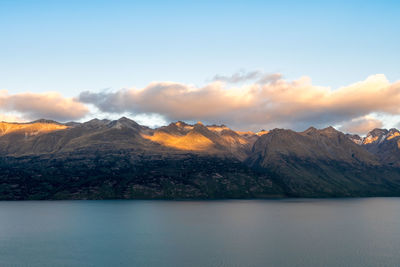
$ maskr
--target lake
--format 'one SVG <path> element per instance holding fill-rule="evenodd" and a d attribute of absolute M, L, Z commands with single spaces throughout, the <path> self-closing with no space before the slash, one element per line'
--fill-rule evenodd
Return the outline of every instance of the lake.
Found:
<path fill-rule="evenodd" d="M 0 202 L 0 266 L 400 266 L 400 198 L 356 198 L 354 199 L 301 199 L 255 200 L 193 201 L 127 201 L 121 200 L 99 201 L 10 201 Z"/>

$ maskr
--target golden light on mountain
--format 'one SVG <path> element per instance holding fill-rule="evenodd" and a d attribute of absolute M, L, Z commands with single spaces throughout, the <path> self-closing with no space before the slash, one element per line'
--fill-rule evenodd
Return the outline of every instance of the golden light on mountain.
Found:
<path fill-rule="evenodd" d="M 163 132 L 157 132 L 152 135 L 142 135 L 144 138 L 160 144 L 165 146 L 182 150 L 200 151 L 204 151 L 210 148 L 214 144 L 211 140 L 204 136 L 198 133 L 194 132 L 190 132 L 186 135 L 180 136 L 173 135 Z"/>
<path fill-rule="evenodd" d="M 45 123 L 41 122 L 25 123 L 16 123 L 0 122 L 0 135 L 6 135 L 12 133 L 19 133 L 24 134 L 30 136 L 39 134 L 44 133 L 46 133 L 58 130 L 62 130 L 68 128 L 68 126 L 55 123 Z"/>
<path fill-rule="evenodd" d="M 269 133 L 269 131 L 263 130 L 260 131 L 256 133 L 258 136 L 261 136 Z"/>
<path fill-rule="evenodd" d="M 228 127 L 224 126 L 206 126 L 208 130 L 209 129 L 210 131 L 219 132 L 220 132 L 224 130 L 230 130 Z"/>
<path fill-rule="evenodd" d="M 365 140 L 364 139 L 364 144 L 369 144 L 374 142 L 379 138 L 378 136 L 372 137 L 374 136 L 367 136 Z"/>
<path fill-rule="evenodd" d="M 236 143 L 240 143 L 238 144 L 243 145 L 249 144 L 249 141 L 243 138 L 235 138 L 231 136 L 222 136 L 222 139 L 227 143 L 233 145 Z"/>
<path fill-rule="evenodd" d="M 398 132 L 394 132 L 394 133 L 386 139 L 390 140 L 398 136 L 400 136 L 400 133 Z"/>

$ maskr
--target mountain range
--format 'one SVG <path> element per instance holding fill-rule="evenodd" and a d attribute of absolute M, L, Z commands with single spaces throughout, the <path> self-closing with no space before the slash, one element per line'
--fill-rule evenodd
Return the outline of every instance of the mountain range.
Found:
<path fill-rule="evenodd" d="M 200 122 L 192 125 L 181 121 L 154 129 L 140 125 L 134 121 L 124 117 L 117 120 L 101 120 L 95 119 L 82 123 L 61 123 L 43 119 L 27 123 L 0 122 L 0 199 L 202 199 L 235 198 L 314 197 L 400 196 L 400 132 L 396 129 L 374 129 L 365 137 L 343 133 L 331 127 L 323 129 L 310 128 L 302 132 L 283 129 L 255 132 L 241 132 L 233 130 L 224 125 L 204 125 Z"/>

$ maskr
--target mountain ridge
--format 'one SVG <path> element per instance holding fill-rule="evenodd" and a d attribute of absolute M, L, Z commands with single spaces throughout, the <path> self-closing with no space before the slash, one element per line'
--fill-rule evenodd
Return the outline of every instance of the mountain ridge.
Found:
<path fill-rule="evenodd" d="M 80 123 L 69 122 L 65 124 L 43 119 L 28 123 L 0 123 L 0 199 L 81 199 L 132 198 L 168 199 L 185 198 L 253 198 L 276 197 L 332 197 L 371 196 L 400 196 L 400 132 L 396 129 L 374 129 L 364 138 L 355 135 L 345 134 L 331 127 L 320 129 L 311 127 L 301 132 L 285 129 L 273 129 L 268 131 L 252 132 L 235 131 L 224 125 L 205 125 L 201 123 L 191 124 L 180 121 L 154 129 L 140 125 L 131 119 L 123 117 L 117 120 L 103 120 L 95 119 Z"/>

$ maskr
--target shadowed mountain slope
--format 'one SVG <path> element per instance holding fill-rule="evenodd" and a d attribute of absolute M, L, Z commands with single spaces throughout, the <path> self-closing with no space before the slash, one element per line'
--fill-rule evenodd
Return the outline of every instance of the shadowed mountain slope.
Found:
<path fill-rule="evenodd" d="M 312 128 L 300 133 L 289 130 L 276 129 L 263 136 L 254 144 L 251 156 L 247 159 L 247 163 L 254 168 L 260 168 L 271 174 L 289 195 L 314 197 L 319 196 L 351 196 L 390 195 L 399 193 L 400 179 L 400 173 L 398 169 L 386 168 L 379 162 L 379 158 L 351 140 L 344 134 L 331 127 L 320 130 Z"/>

